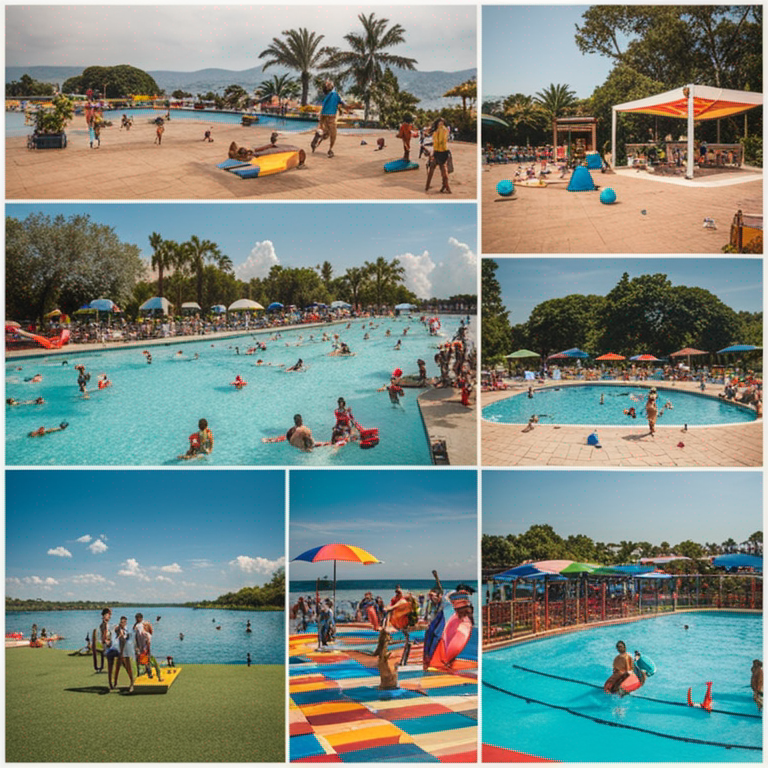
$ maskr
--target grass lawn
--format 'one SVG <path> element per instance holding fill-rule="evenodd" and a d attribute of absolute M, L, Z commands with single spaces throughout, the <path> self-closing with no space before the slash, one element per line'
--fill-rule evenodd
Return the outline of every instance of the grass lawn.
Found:
<path fill-rule="evenodd" d="M 62 762 L 285 762 L 285 669 L 283 665 L 186 665 L 167 693 L 157 695 L 108 693 L 106 672 L 95 674 L 90 657 L 70 656 L 67 650 L 17 648 L 6 650 L 6 762 Z M 127 672 L 121 671 L 119 685 L 128 684 Z"/>

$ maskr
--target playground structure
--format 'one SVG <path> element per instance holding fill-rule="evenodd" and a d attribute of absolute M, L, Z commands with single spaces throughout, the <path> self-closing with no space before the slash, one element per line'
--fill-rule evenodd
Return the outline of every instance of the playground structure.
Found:
<path fill-rule="evenodd" d="M 565 158 L 569 163 L 585 161 L 587 152 L 593 152 L 597 150 L 597 117 L 561 117 L 553 119 L 553 146 L 559 148 L 559 141 L 561 136 L 567 133 L 567 140 Z M 586 134 L 588 138 L 577 137 L 575 141 L 575 149 L 572 153 L 573 140 L 572 134 Z"/>
<path fill-rule="evenodd" d="M 763 215 L 759 213 L 751 213 L 745 214 L 740 210 L 735 214 L 731 225 L 730 236 L 730 244 L 737 253 L 763 253 Z"/>
<path fill-rule="evenodd" d="M 689 85 L 642 99 L 612 106 L 611 149 L 614 167 L 617 150 L 616 136 L 618 112 L 624 112 L 687 119 L 687 127 L 685 147 L 685 178 L 693 180 L 696 157 L 694 142 L 695 121 L 718 119 L 743 113 L 763 104 L 763 97 L 761 93 L 730 90 L 699 85 Z M 705 162 L 709 155 L 707 151 Z"/>

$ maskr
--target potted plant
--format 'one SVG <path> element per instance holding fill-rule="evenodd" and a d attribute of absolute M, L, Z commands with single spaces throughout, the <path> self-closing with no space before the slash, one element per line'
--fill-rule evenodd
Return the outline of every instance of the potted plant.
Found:
<path fill-rule="evenodd" d="M 67 124 L 73 118 L 73 101 L 65 95 L 59 95 L 53 99 L 53 107 L 38 109 L 35 119 L 35 130 L 33 136 L 35 149 L 65 148 L 67 144 L 66 134 L 64 130 Z"/>

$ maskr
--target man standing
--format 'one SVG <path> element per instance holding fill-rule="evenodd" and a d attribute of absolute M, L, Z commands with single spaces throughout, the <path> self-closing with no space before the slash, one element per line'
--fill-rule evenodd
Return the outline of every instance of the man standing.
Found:
<path fill-rule="evenodd" d="M 334 157 L 333 149 L 336 139 L 337 134 L 336 121 L 337 112 L 340 106 L 349 112 L 349 109 L 343 101 L 330 80 L 327 80 L 323 85 L 324 98 L 319 119 L 319 125 L 311 144 L 313 154 L 317 147 L 326 137 L 330 137 L 330 146 L 327 154 L 329 158 Z"/>

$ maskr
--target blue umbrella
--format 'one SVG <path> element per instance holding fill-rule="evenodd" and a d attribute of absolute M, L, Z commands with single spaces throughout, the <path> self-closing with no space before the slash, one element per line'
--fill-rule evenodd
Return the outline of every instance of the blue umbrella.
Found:
<path fill-rule="evenodd" d="M 396 304 L 395 309 L 400 310 L 409 310 L 415 308 L 415 305 L 408 303 L 403 303 L 398 305 L 397 306 Z"/>
<path fill-rule="evenodd" d="M 221 314 L 226 313 L 226 306 L 222 305 L 218 304 L 220 305 L 214 305 L 211 307 L 211 311 L 217 314 Z"/>
<path fill-rule="evenodd" d="M 268 305 L 267 309 L 268 311 L 272 311 L 280 309 L 283 309 L 284 305 L 282 303 L 276 302 L 272 302 L 272 303 Z"/>
<path fill-rule="evenodd" d="M 733 345 L 720 350 L 715 354 L 721 354 L 734 353 L 754 351 L 762 348 L 750 345 L 749 345 Z"/>
<path fill-rule="evenodd" d="M 740 554 L 728 554 L 715 557 L 712 562 L 717 567 L 724 567 L 728 569 L 735 569 L 741 567 L 750 567 L 762 571 L 763 564 L 763 560 L 762 556 L 757 556 L 738 553 Z"/>
<path fill-rule="evenodd" d="M 586 359 L 590 355 L 577 348 L 572 348 L 560 353 L 559 354 L 565 357 L 572 358 Z"/>
<path fill-rule="evenodd" d="M 98 299 L 90 302 L 89 307 L 91 309 L 95 309 L 101 311 L 112 312 L 116 310 L 116 306 L 112 300 L 106 299 Z"/>

